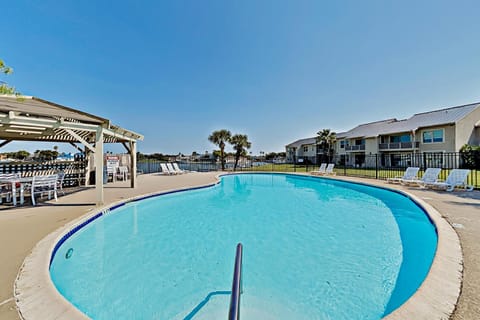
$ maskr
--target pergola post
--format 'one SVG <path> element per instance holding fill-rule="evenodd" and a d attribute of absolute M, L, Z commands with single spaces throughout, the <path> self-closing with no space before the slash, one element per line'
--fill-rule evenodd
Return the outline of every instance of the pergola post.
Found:
<path fill-rule="evenodd" d="M 95 173 L 96 205 L 103 205 L 104 203 L 103 183 L 104 169 L 103 145 L 104 141 L 103 127 L 99 126 L 96 132 L 95 139 L 95 150 L 94 157 L 95 169 Z"/>
<path fill-rule="evenodd" d="M 130 149 L 129 147 L 131 161 L 130 162 L 130 174 L 131 184 L 131 188 L 135 188 L 137 183 L 136 184 L 137 176 L 136 178 L 137 168 L 136 170 L 137 164 L 136 145 L 136 141 L 130 141 L 129 143 Z"/>
<path fill-rule="evenodd" d="M 84 148 L 85 160 L 85 186 L 88 186 L 90 182 L 89 180 L 90 178 L 90 164 L 91 166 L 90 159 L 90 150 L 86 147 Z"/>

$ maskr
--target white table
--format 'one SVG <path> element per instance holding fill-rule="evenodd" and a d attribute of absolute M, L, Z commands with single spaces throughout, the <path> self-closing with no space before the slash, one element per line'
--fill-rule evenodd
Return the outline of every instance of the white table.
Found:
<path fill-rule="evenodd" d="M 13 205 L 16 206 L 17 202 L 16 197 L 17 189 L 16 185 L 20 183 L 20 204 L 22 205 L 24 202 L 24 190 L 25 184 L 31 184 L 33 181 L 33 177 L 24 177 L 20 178 L 0 178 L 0 184 L 6 184 L 10 183 L 12 187 L 12 191 Z"/>

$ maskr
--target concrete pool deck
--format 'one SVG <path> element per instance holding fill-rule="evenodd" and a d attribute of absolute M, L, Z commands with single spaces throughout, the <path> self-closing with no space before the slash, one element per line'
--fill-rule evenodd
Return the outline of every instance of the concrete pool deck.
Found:
<path fill-rule="evenodd" d="M 55 230 L 80 217 L 94 211 L 95 207 L 91 200 L 94 199 L 94 189 L 87 189 L 59 198 L 59 202 L 45 203 L 36 207 L 11 208 L 4 210 L 0 210 L 0 250 L 1 254 L 0 275 L 0 319 L 19 319 L 13 294 L 14 281 L 25 258 L 40 240 Z M 462 192 L 446 193 L 399 186 L 387 185 L 412 194 L 436 208 L 449 222 L 455 226 L 460 239 L 464 255 L 464 282 L 458 305 L 452 319 L 473 319 L 480 318 L 480 261 L 478 253 L 480 248 L 480 220 L 477 216 L 480 212 L 480 192 Z M 155 174 L 139 176 L 138 188 L 132 189 L 128 188 L 128 183 L 119 183 L 105 186 L 105 197 L 106 203 L 112 203 L 136 196 L 149 193 L 208 184 L 216 182 L 217 171 L 211 173 L 193 173 L 176 176 L 162 176 Z M 367 183 L 375 185 L 386 186 L 385 182 L 367 179 L 336 177 L 340 179 Z"/>

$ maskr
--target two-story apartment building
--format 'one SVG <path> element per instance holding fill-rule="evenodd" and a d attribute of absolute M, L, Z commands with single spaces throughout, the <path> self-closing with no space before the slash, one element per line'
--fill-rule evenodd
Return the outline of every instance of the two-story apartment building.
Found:
<path fill-rule="evenodd" d="M 301 139 L 286 145 L 286 162 L 289 163 L 297 162 L 304 163 L 310 162 L 311 163 L 316 163 L 317 148 L 316 145 L 316 136 L 311 138 Z"/>
<path fill-rule="evenodd" d="M 335 150 L 340 163 L 344 163 L 358 167 L 371 166 L 367 161 L 379 161 L 368 155 L 380 155 L 380 166 L 402 166 L 412 164 L 411 158 L 418 154 L 427 157 L 432 165 L 442 165 L 444 153 L 458 152 L 464 144 L 480 145 L 480 103 L 472 104 L 415 114 L 408 119 L 398 120 L 394 118 L 359 125 L 348 131 L 337 134 L 337 139 Z"/>

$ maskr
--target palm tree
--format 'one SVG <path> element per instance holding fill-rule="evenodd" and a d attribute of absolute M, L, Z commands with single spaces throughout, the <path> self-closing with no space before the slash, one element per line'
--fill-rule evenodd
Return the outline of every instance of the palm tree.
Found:
<path fill-rule="evenodd" d="M 316 138 L 317 144 L 317 148 L 320 147 L 323 152 L 323 155 L 326 155 L 329 159 L 330 162 L 330 157 L 333 156 L 333 151 L 334 151 L 333 147 L 336 141 L 336 133 L 331 131 L 330 129 L 322 129 L 321 131 L 317 132 L 317 136 Z"/>
<path fill-rule="evenodd" d="M 220 148 L 220 155 L 222 172 L 225 168 L 225 162 L 224 164 L 225 155 L 224 151 L 225 147 L 225 143 L 230 141 L 231 136 L 231 132 L 225 129 L 221 129 L 223 130 L 214 131 L 208 138 L 208 140 L 216 145 Z"/>
<path fill-rule="evenodd" d="M 245 156 L 247 154 L 245 150 L 251 148 L 251 144 L 248 140 L 248 135 L 236 134 L 235 135 L 231 137 L 230 141 L 229 141 L 232 145 L 235 151 L 235 159 L 234 170 L 235 172 L 239 160 L 241 155 Z"/>

